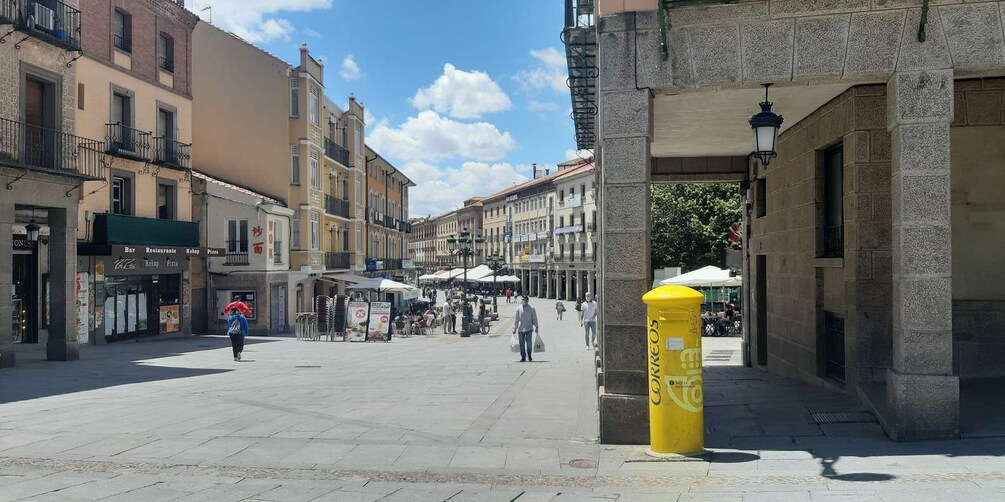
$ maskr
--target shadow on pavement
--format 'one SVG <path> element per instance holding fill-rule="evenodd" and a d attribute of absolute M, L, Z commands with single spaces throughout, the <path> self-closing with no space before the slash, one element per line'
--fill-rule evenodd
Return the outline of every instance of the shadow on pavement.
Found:
<path fill-rule="evenodd" d="M 229 349 L 221 359 L 221 363 L 234 363 L 229 352 L 230 340 L 223 336 L 193 336 L 143 340 L 139 342 L 126 341 L 97 347 L 87 347 L 81 351 L 81 360 L 68 362 L 52 362 L 44 360 L 44 351 L 30 351 L 24 354 L 18 353 L 17 366 L 0 370 L 0 404 L 75 393 L 130 384 L 201 376 L 234 371 L 230 369 L 170 367 L 146 364 L 150 359 L 163 359 L 193 352 L 223 349 Z M 247 338 L 246 346 L 269 343 L 267 339 Z"/>

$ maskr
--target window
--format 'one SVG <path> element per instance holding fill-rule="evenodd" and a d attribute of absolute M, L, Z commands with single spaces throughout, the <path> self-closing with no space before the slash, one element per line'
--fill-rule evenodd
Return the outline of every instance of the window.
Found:
<path fill-rule="evenodd" d="M 585 184 L 581 184 L 580 186 L 580 190 L 581 194 L 585 197 L 586 193 Z"/>
<path fill-rule="evenodd" d="M 580 243 L 580 254 L 581 258 L 585 260 L 585 259 L 587 255 L 586 248 L 586 244 L 587 243 L 584 242 Z"/>
<path fill-rule="evenodd" d="M 358 156 L 363 154 L 362 150 L 362 146 L 363 132 L 361 126 L 357 125 L 356 127 L 355 144 L 355 152 Z"/>
<path fill-rule="evenodd" d="M 319 250 L 320 246 L 320 226 L 319 217 L 318 213 L 311 212 L 310 217 L 311 218 L 310 225 L 311 250 L 315 251 Z"/>
<path fill-rule="evenodd" d="M 355 197 L 357 206 L 362 204 L 362 198 L 361 181 L 358 177 L 354 176 L 355 182 L 355 191 L 356 197 Z"/>
<path fill-rule="evenodd" d="M 274 222 L 273 263 L 280 266 L 283 262 L 283 249 L 284 235 L 283 222 L 280 220 Z"/>
<path fill-rule="evenodd" d="M 575 248 L 573 244 L 570 244 L 570 261 L 575 261 L 576 257 Z"/>
<path fill-rule="evenodd" d="M 137 148 L 136 141 L 137 140 L 136 133 L 133 129 L 133 94 L 124 90 L 116 89 L 112 93 L 111 113 L 110 122 L 118 125 L 111 128 L 110 146 L 110 150 L 123 150 L 129 152 L 135 152 Z"/>
<path fill-rule="evenodd" d="M 301 249 L 300 228 L 300 220 L 299 211 L 295 211 L 292 216 L 291 223 L 291 249 Z"/>
<path fill-rule="evenodd" d="M 316 189 L 320 189 L 319 162 L 319 153 L 315 150 L 311 149 L 310 154 L 310 179 L 311 187 Z"/>
<path fill-rule="evenodd" d="M 559 244 L 559 258 L 564 260 L 565 254 L 565 248 L 564 244 Z"/>
<path fill-rule="evenodd" d="M 241 220 L 227 220 L 227 229 L 226 250 L 228 254 L 239 253 L 248 253 L 248 220 L 243 219 Z"/>
<path fill-rule="evenodd" d="M 132 179 L 124 176 L 113 176 L 112 180 L 111 201 L 111 212 L 114 214 L 127 215 L 132 215 Z"/>
<path fill-rule="evenodd" d="M 299 79 L 295 77 L 290 79 L 290 117 L 294 118 L 299 117 Z"/>
<path fill-rule="evenodd" d="M 315 125 L 319 125 L 319 95 L 318 88 L 314 86 L 309 86 L 309 115 L 311 123 Z"/>
<path fill-rule="evenodd" d="M 79 110 L 85 110 L 85 84 L 78 82 L 77 95 L 77 106 Z"/>
<path fill-rule="evenodd" d="M 113 21 L 114 25 L 113 41 L 116 48 L 126 52 L 131 52 L 131 16 L 126 12 L 119 9 L 115 9 Z"/>
<path fill-rule="evenodd" d="M 299 147 L 298 145 L 291 145 L 291 184 L 298 185 L 300 184 L 300 170 Z"/>
<path fill-rule="evenodd" d="M 764 178 L 756 179 L 755 186 L 755 218 L 764 217 L 766 214 L 766 181 Z"/>
<path fill-rule="evenodd" d="M 158 64 L 161 69 L 170 72 L 174 72 L 174 41 L 172 37 L 164 33 L 160 33 L 158 37 Z"/>
<path fill-rule="evenodd" d="M 176 193 L 174 185 L 166 183 L 158 183 L 157 195 L 158 215 L 158 219 L 176 219 Z"/>
<path fill-rule="evenodd" d="M 843 237 L 843 146 L 839 145 L 823 152 L 823 192 L 824 198 L 822 240 L 822 257 L 843 257 L 844 246 Z"/>
<path fill-rule="evenodd" d="M 570 187 L 570 197 L 575 197 L 576 189 L 574 186 L 572 187 Z"/>

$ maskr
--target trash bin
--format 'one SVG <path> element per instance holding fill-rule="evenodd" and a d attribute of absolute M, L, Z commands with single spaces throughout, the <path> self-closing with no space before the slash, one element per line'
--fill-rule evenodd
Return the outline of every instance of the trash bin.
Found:
<path fill-rule="evenodd" d="M 667 285 L 653 289 L 642 297 L 647 306 L 647 349 L 651 454 L 658 455 L 678 454 L 683 455 L 704 453 L 703 420 L 702 356 L 701 339 L 702 321 L 700 307 L 705 297 L 693 289 L 675 285 Z"/>

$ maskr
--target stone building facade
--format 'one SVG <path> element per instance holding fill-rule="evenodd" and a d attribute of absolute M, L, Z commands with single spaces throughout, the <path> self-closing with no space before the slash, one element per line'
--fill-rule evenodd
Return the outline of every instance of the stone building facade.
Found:
<path fill-rule="evenodd" d="M 649 192 L 652 183 L 734 181 L 743 189 L 747 233 L 744 252 L 744 359 L 750 365 L 852 394 L 872 409 L 891 438 L 903 440 L 959 437 L 967 383 L 976 378 L 1002 378 L 1004 287 L 987 272 L 1001 269 L 1000 253 L 986 252 L 1001 246 L 1003 202 L 999 145 L 1003 144 L 1001 81 L 1005 68 L 1001 2 L 979 1 L 932 5 L 926 18 L 916 3 L 755 0 L 720 4 L 669 2 L 661 19 L 655 1 L 597 1 L 593 27 L 574 14 L 567 35 L 572 86 L 595 93 L 573 93 L 576 121 L 591 117 L 575 110 L 593 104 L 597 109 L 595 137 L 580 127 L 579 148 L 595 147 L 600 195 L 601 330 L 600 405 L 602 442 L 646 443 L 645 307 L 641 300 L 651 282 Z M 761 84 L 773 82 L 768 99 L 785 118 L 775 158 L 766 166 L 749 155 L 754 146 L 748 120 L 766 96 Z M 578 69 L 593 42 L 596 79 Z"/>

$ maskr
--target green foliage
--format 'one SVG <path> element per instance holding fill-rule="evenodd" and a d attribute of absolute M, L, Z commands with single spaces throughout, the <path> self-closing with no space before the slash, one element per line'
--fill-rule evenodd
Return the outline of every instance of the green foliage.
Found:
<path fill-rule="evenodd" d="M 669 184 L 671 185 L 652 185 L 652 265 L 654 269 L 681 266 L 685 272 L 708 265 L 723 266 L 726 247 L 730 245 L 727 239 L 730 226 L 734 223 L 741 221 L 740 201 L 737 184 Z"/>

